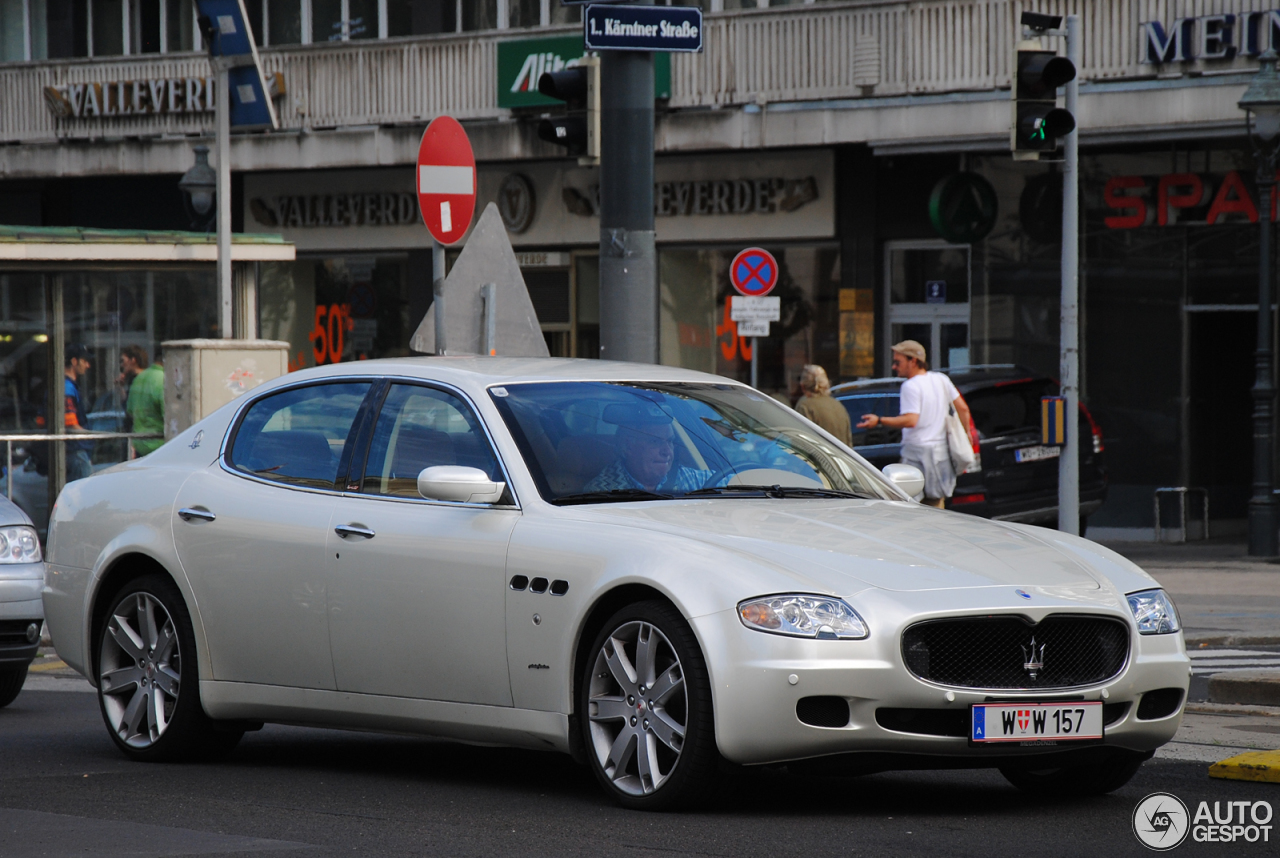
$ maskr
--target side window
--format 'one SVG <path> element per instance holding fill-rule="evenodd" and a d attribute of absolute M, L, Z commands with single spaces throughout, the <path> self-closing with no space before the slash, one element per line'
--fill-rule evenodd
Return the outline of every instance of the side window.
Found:
<path fill-rule="evenodd" d="M 852 446 L 857 447 L 901 443 L 901 430 L 887 427 L 876 427 L 868 429 L 858 429 L 857 424 L 864 414 L 874 413 L 881 417 L 898 415 L 899 411 L 897 394 L 869 394 L 840 399 L 849 415 L 852 429 Z"/>
<path fill-rule="evenodd" d="M 262 399 L 252 405 L 241 422 L 229 455 L 229 462 L 233 467 L 260 477 L 294 485 L 334 489 L 346 445 L 351 441 L 352 427 L 371 384 L 363 383 L 325 384 L 292 389 Z"/>
<path fill-rule="evenodd" d="M 432 388 L 406 384 L 394 384 L 390 389 L 377 418 L 365 468 L 361 491 L 370 494 L 418 498 L 417 477 L 424 468 L 442 465 L 454 465 L 478 468 L 495 480 L 503 480 L 497 461 L 479 420 L 465 402 L 453 394 Z"/>

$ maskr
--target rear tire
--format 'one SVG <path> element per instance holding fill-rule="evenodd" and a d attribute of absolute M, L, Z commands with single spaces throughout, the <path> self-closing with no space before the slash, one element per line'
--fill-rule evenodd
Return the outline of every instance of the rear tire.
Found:
<path fill-rule="evenodd" d="M 1152 755 L 1117 752 L 1099 760 L 1067 766 L 1043 768 L 1005 766 L 998 770 L 1013 785 L 1024 792 L 1037 796 L 1059 798 L 1103 795 L 1121 788 L 1133 778 L 1143 764 Z"/>
<path fill-rule="evenodd" d="M 662 601 L 645 601 L 621 609 L 604 624 L 582 664 L 576 696 L 586 760 L 602 786 L 624 807 L 643 810 L 666 810 L 693 806 L 709 799 L 720 759 L 715 739 L 711 689 L 704 659 L 691 628 L 677 610 Z"/>
<path fill-rule="evenodd" d="M 152 574 L 133 580 L 111 599 L 111 606 L 103 620 L 97 657 L 98 697 L 104 721 L 117 747 L 134 761 L 177 761 L 207 758 L 231 751 L 245 731 L 233 726 L 222 727 L 204 713 L 199 698 L 199 674 L 191 620 L 180 591 L 167 576 Z"/>
<path fill-rule="evenodd" d="M 22 667 L 0 670 L 0 709 L 13 702 L 22 690 L 27 674 L 27 665 Z"/>

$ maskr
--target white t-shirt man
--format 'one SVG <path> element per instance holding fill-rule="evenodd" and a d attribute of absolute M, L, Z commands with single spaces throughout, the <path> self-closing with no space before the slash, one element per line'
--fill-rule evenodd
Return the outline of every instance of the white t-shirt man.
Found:
<path fill-rule="evenodd" d="M 900 390 L 900 414 L 916 413 L 920 416 L 915 426 L 902 429 L 902 446 L 907 447 L 924 447 L 947 446 L 945 421 L 952 403 L 960 394 L 948 376 L 941 373 L 929 371 L 904 380 Z"/>

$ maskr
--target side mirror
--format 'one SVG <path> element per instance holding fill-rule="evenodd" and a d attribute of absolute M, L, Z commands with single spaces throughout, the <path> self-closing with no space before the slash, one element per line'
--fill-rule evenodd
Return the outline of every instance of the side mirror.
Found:
<path fill-rule="evenodd" d="M 924 491 L 925 483 L 925 477 L 919 469 L 913 466 L 899 463 L 884 466 L 883 474 L 900 490 L 913 499 L 917 499 Z"/>
<path fill-rule="evenodd" d="M 418 491 L 423 498 L 431 500 L 494 504 L 503 496 L 505 483 L 492 481 L 485 472 L 477 468 L 460 466 L 432 466 L 421 471 L 417 479 Z"/>

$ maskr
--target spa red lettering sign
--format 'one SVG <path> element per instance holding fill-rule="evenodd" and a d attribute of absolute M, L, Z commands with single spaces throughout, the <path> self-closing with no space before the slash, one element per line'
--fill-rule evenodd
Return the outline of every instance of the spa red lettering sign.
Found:
<path fill-rule="evenodd" d="M 1153 177 L 1136 175 L 1114 176 L 1107 181 L 1103 190 L 1103 200 L 1106 210 L 1103 221 L 1108 229 L 1133 229 L 1146 226 L 1209 225 L 1237 222 L 1258 222 L 1257 189 L 1251 178 L 1247 181 L 1238 170 L 1223 174 L 1171 173 Z M 1277 220 L 1277 194 L 1273 194 L 1271 202 L 1271 220 Z"/>

